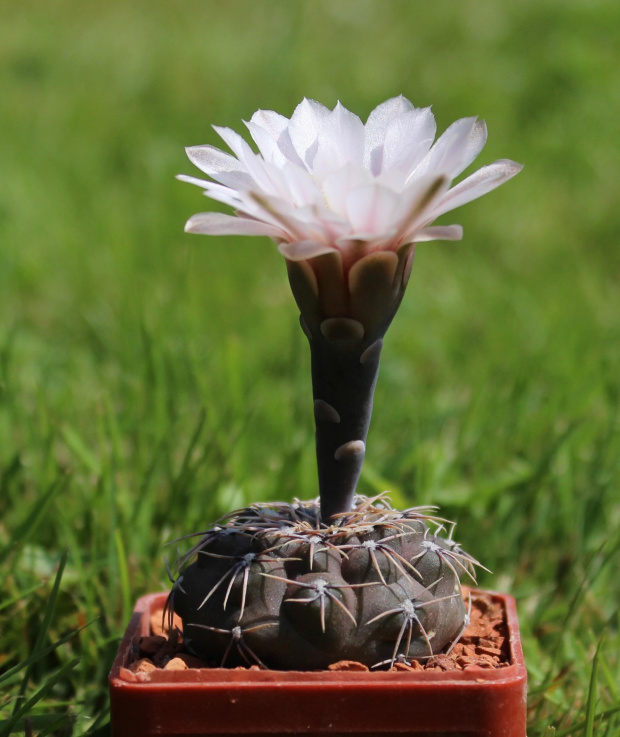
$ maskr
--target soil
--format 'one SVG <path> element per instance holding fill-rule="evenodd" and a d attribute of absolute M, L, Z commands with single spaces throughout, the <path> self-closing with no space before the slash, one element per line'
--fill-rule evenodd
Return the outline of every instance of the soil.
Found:
<path fill-rule="evenodd" d="M 502 605 L 489 594 L 472 592 L 470 622 L 460 639 L 449 654 L 439 654 L 425 661 L 395 662 L 393 669 L 399 671 L 464 671 L 501 668 L 511 665 L 510 653 L 505 616 Z M 171 633 L 167 627 L 167 622 L 163 622 L 162 610 L 155 610 L 151 615 L 151 636 L 142 637 L 134 644 L 133 661 L 127 666 L 133 673 L 147 673 L 157 669 L 172 670 L 184 670 L 192 668 L 217 668 L 220 664 L 200 659 L 187 652 L 183 642 L 182 622 L 175 616 Z M 354 661 L 340 661 L 329 666 L 330 671 L 368 671 L 369 667 Z M 253 665 L 249 670 L 259 670 L 259 666 Z"/>

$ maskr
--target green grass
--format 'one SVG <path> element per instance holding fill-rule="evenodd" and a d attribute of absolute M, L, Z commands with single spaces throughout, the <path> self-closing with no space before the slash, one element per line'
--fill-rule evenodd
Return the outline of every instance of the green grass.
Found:
<path fill-rule="evenodd" d="M 210 207 L 195 189 L 174 181 L 177 172 L 193 173 L 182 146 L 217 142 L 210 123 L 237 127 L 260 106 L 289 114 L 304 95 L 333 106 L 337 99 L 364 116 L 380 101 L 402 92 L 419 105 L 432 104 L 441 129 L 460 116 L 478 114 L 489 122 L 490 139 L 479 163 L 506 156 L 526 164 L 519 178 L 453 217 L 466 227 L 465 242 L 420 246 L 409 292 L 386 341 L 361 492 L 391 489 L 400 504 L 438 503 L 458 524 L 458 540 L 495 572 L 480 583 L 517 596 L 530 676 L 530 737 L 620 736 L 619 552 L 620 548 L 620 211 L 618 200 L 620 89 L 620 6 L 600 0 L 535 0 L 414 3 L 407 0 L 206 0 L 85 3 L 0 0 L 0 142 L 0 735 L 13 731 L 41 734 L 106 734 L 107 672 L 136 596 L 167 587 L 164 542 L 203 527 L 222 513 L 249 501 L 316 496 L 308 357 L 281 258 L 266 239 L 202 239 L 182 234 L 185 217 Z"/>

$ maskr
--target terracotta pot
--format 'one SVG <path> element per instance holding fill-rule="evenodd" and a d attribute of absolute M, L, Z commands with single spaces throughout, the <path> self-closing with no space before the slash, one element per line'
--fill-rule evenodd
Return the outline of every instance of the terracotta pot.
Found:
<path fill-rule="evenodd" d="M 391 735 L 423 735 L 430 737 L 526 737 L 526 675 L 514 598 L 492 592 L 493 599 L 503 604 L 509 633 L 511 665 L 502 668 L 444 672 L 297 672 L 220 669 L 156 670 L 149 673 L 133 673 L 127 669 L 134 645 L 140 637 L 150 634 L 150 613 L 162 608 L 167 594 L 151 594 L 138 601 L 109 676 L 111 703 L 112 734 L 116 737 L 137 737 L 179 735 L 267 735 L 283 737 L 290 734 L 375 737 Z"/>

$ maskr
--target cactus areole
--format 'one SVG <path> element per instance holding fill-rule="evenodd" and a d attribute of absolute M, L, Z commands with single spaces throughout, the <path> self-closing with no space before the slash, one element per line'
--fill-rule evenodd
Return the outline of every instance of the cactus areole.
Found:
<path fill-rule="evenodd" d="M 415 243 L 438 239 L 457 240 L 463 236 L 460 225 L 430 226 L 437 217 L 494 189 L 522 169 L 517 163 L 502 159 L 477 171 L 451 188 L 452 182 L 478 155 L 486 142 L 486 125 L 473 117 L 456 121 L 434 144 L 435 124 L 430 108 L 416 108 L 402 96 L 386 101 L 371 112 L 366 124 L 339 104 L 332 110 L 305 99 L 289 119 L 270 111 L 258 111 L 246 125 L 259 150 L 258 154 L 232 129 L 216 128 L 235 156 L 208 145 L 187 148 L 189 159 L 212 179 L 178 178 L 201 186 L 207 196 L 234 207 L 235 216 L 204 212 L 189 218 L 187 232 L 217 235 L 234 234 L 271 236 L 286 260 L 289 281 L 310 346 L 319 494 L 317 501 L 255 505 L 232 513 L 208 530 L 180 562 L 167 608 L 183 617 L 185 644 L 196 654 L 224 665 L 251 665 L 281 669 L 319 669 L 341 660 L 354 660 L 373 667 L 392 667 L 398 660 L 425 659 L 453 647 L 467 623 L 467 607 L 461 595 L 460 574 L 474 578 L 475 561 L 452 540 L 454 525 L 435 516 L 433 509 L 394 510 L 385 494 L 370 500 L 355 493 L 364 457 L 384 336 L 402 300 L 411 272 Z"/>

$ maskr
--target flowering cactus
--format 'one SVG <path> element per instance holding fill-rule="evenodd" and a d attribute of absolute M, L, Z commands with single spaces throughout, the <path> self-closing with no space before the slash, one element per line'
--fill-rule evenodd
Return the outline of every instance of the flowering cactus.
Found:
<path fill-rule="evenodd" d="M 275 667 L 320 667 L 347 656 L 366 663 L 393 662 L 398 657 L 426 657 L 448 647 L 464 626 L 465 610 L 459 587 L 459 570 L 472 574 L 472 559 L 437 531 L 441 523 L 417 511 L 395 512 L 383 498 L 377 506 L 355 495 L 363 461 L 383 338 L 400 304 L 409 279 L 416 243 L 438 239 L 457 240 L 463 236 L 460 225 L 431 226 L 435 218 L 496 188 L 520 171 L 521 165 L 502 159 L 482 168 L 452 187 L 453 180 L 474 161 L 486 142 L 486 125 L 473 117 L 453 123 L 434 144 L 436 126 L 430 108 L 416 108 L 402 96 L 384 102 L 371 112 L 366 124 L 338 103 L 333 110 L 305 99 L 288 119 L 272 111 L 257 111 L 246 125 L 260 153 L 230 128 L 215 128 L 235 156 L 208 145 L 187 148 L 188 157 L 211 181 L 181 175 L 180 179 L 200 186 L 208 197 L 234 207 L 235 215 L 202 212 L 188 219 L 186 232 L 219 235 L 268 235 L 286 259 L 289 280 L 310 346 L 320 501 L 316 503 L 250 507 L 208 532 L 196 547 L 197 561 L 183 571 L 174 588 L 174 605 L 184 618 L 186 635 L 197 653 L 213 653 Z"/>

